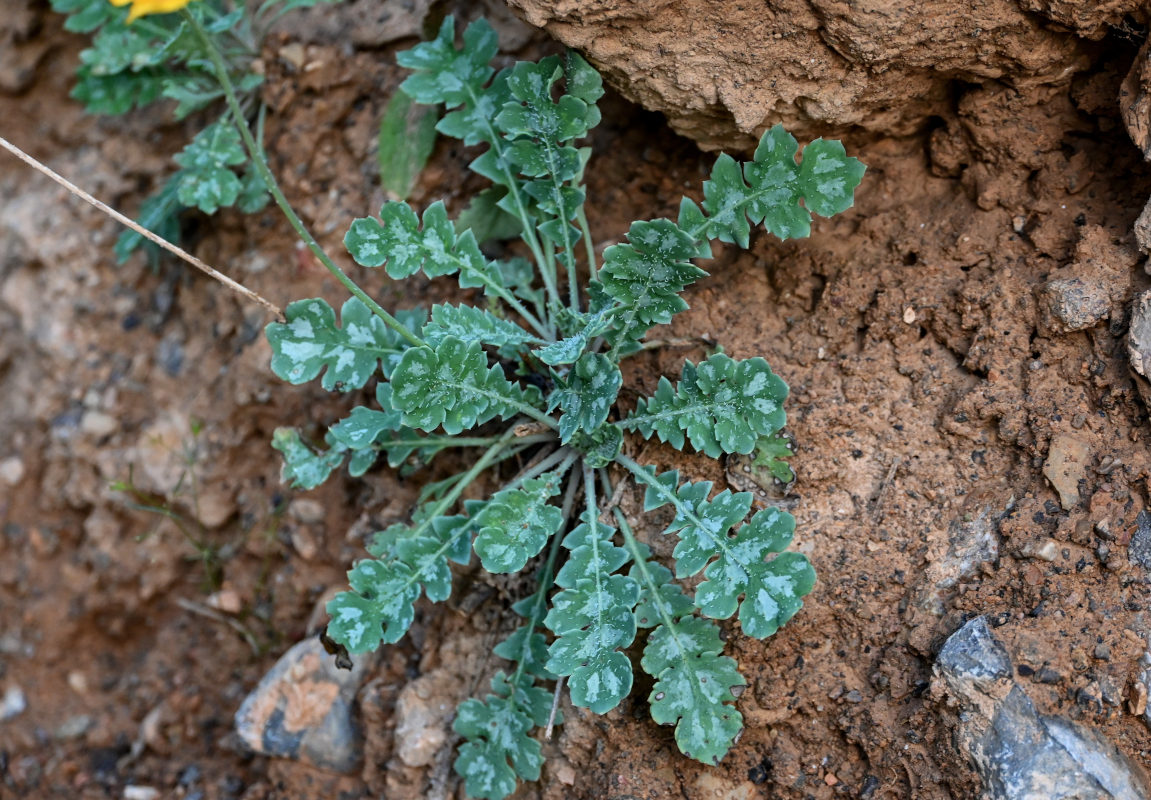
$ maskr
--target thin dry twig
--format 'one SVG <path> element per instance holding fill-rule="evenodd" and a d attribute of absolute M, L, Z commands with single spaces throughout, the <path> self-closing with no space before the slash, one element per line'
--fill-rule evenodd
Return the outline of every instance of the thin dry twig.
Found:
<path fill-rule="evenodd" d="M 0 145 L 25 163 L 47 176 L 70 192 L 150 241 L 175 255 L 243 297 L 264 307 L 273 313 L 280 320 L 285 319 L 282 310 L 272 302 L 230 278 L 173 244 L 143 227 L 78 187 L 0 136 Z"/>
<path fill-rule="evenodd" d="M 239 621 L 206 606 L 182 597 L 176 597 L 174 602 L 182 609 L 205 617 L 228 626 L 241 636 L 250 647 L 254 655 L 260 655 L 260 647 L 253 634 Z"/>

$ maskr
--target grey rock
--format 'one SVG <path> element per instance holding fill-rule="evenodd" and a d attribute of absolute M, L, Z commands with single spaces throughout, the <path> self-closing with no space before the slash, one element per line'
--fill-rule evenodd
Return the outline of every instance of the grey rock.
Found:
<path fill-rule="evenodd" d="M 319 767 L 345 773 L 355 770 L 362 760 L 362 737 L 353 715 L 356 693 L 368 669 L 370 658 L 356 657 L 352 671 L 336 669 L 333 656 L 326 653 L 317 637 L 309 637 L 286 652 L 243 702 L 235 716 L 236 731 L 241 740 L 256 753 L 296 760 Z"/>
<path fill-rule="evenodd" d="M 1133 368 L 1139 375 L 1151 379 L 1151 289 L 1140 294 L 1133 303 L 1127 342 L 1129 360 Z"/>
<path fill-rule="evenodd" d="M 994 800 L 1137 800 L 1150 796 L 1147 775 L 1101 734 L 1063 718 L 1039 714 L 1023 688 L 1015 682 L 1009 654 L 992 634 L 984 617 L 973 619 L 948 639 L 937 658 L 934 672 L 962 709 L 956 742 L 972 761 L 984 784 L 984 797 Z"/>
<path fill-rule="evenodd" d="M 62 740 L 75 739 L 84 735 L 93 726 L 93 720 L 91 716 L 84 714 L 78 714 L 70 717 L 63 722 L 57 729 L 55 733 L 56 738 Z"/>
<path fill-rule="evenodd" d="M 948 529 L 948 546 L 946 552 L 938 557 L 932 557 L 921 586 L 917 590 L 916 605 L 935 616 L 943 615 L 945 595 L 962 580 L 976 573 L 982 564 L 996 561 L 999 556 L 999 539 L 996 529 L 996 521 L 1000 508 L 989 503 L 978 508 L 974 513 L 960 516 L 952 520 Z"/>
<path fill-rule="evenodd" d="M 1131 539 L 1128 546 L 1128 558 L 1131 563 L 1136 564 L 1146 570 L 1151 571 L 1151 514 L 1146 510 L 1141 510 L 1136 517 L 1136 530 Z"/>
<path fill-rule="evenodd" d="M 1107 286 L 1074 278 L 1050 280 L 1041 290 L 1041 299 L 1050 315 L 1049 325 L 1058 332 L 1070 332 L 1082 330 L 1092 327 L 1110 315 L 1111 306 L 1110 293 Z"/>
<path fill-rule="evenodd" d="M 1149 198 L 1143 210 L 1134 225 L 1134 232 L 1137 245 L 1144 253 L 1151 253 L 1151 198 Z"/>

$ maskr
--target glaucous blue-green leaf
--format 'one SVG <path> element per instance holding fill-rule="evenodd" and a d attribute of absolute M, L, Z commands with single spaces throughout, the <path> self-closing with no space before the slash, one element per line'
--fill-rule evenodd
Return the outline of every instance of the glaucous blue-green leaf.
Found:
<path fill-rule="evenodd" d="M 348 574 L 351 591 L 338 594 L 326 607 L 331 619 L 327 633 L 351 652 L 366 652 L 376 649 L 381 642 L 394 643 L 404 635 L 414 619 L 414 605 L 422 587 L 430 600 L 438 602 L 448 598 L 451 590 L 451 573 L 447 562 L 449 558 L 466 563 L 468 548 L 467 534 L 472 522 L 464 516 L 420 519 L 414 526 L 395 525 L 377 535 L 372 551 L 380 557 L 359 561 Z"/>
<path fill-rule="evenodd" d="M 633 610 L 639 596 L 639 586 L 632 577 L 610 574 L 627 560 L 627 553 L 611 543 L 612 528 L 597 522 L 591 523 L 586 519 L 565 538 L 563 545 L 571 551 L 572 568 L 565 566 L 557 576 L 556 583 L 564 589 L 552 598 L 552 606 L 544 622 L 557 637 L 550 647 L 547 669 L 558 675 L 568 676 L 570 696 L 574 704 L 601 714 L 615 707 L 630 691 L 632 683 L 631 663 L 620 650 L 631 644 L 637 634 Z"/>
<path fill-rule="evenodd" d="M 808 144 L 803 151 L 803 161 L 800 168 L 799 183 L 805 206 L 813 212 L 826 218 L 842 212 L 854 204 L 854 189 L 861 183 L 866 167 L 857 158 L 847 156 L 842 142 L 835 140 L 825 140 L 821 138 Z"/>
<path fill-rule="evenodd" d="M 689 361 L 685 362 L 681 379 L 675 387 L 665 378 L 661 378 L 654 397 L 639 399 L 634 413 L 621 423 L 628 429 L 636 429 L 647 439 L 654 435 L 678 449 L 683 449 L 686 437 L 696 449 L 716 459 L 724 452 L 746 454 L 752 451 L 760 437 L 772 435 L 786 424 L 786 416 L 782 405 L 789 391 L 783 380 L 773 373 L 765 360 L 759 357 L 737 361 L 720 352 L 697 366 Z"/>
<path fill-rule="evenodd" d="M 569 446 L 582 453 L 585 463 L 593 469 L 598 469 L 612 462 L 622 452 L 623 432 L 617 424 L 605 424 L 589 433 L 576 431 L 568 442 Z"/>
<path fill-rule="evenodd" d="M 641 663 L 645 671 L 657 679 L 649 698 L 653 720 L 662 724 L 674 724 L 677 745 L 684 754 L 705 764 L 714 765 L 727 753 L 743 727 L 742 717 L 732 704 L 735 699 L 732 688 L 747 686 L 733 659 L 720 655 L 722 647 L 718 629 L 709 621 L 689 616 L 676 621 L 670 626 L 661 623 L 650 635 Z"/>
<path fill-rule="evenodd" d="M 400 86 L 403 91 L 422 104 L 431 105 L 442 103 L 450 109 L 462 104 L 479 93 L 494 71 L 489 63 L 498 51 L 498 37 L 486 20 L 480 19 L 467 26 L 463 38 L 463 49 L 457 50 L 455 46 L 455 26 L 453 16 L 448 16 L 443 22 L 435 39 L 418 44 L 414 48 L 397 54 L 397 60 L 400 65 L 414 71 Z"/>
<path fill-rule="evenodd" d="M 484 568 L 491 573 L 517 572 L 525 566 L 528 560 L 538 554 L 551 536 L 558 531 L 563 522 L 563 514 L 559 508 L 548 503 L 549 499 L 560 493 L 559 483 L 564 475 L 559 471 L 555 471 L 523 483 L 522 488 L 502 490 L 493 496 L 476 518 L 478 530 L 474 546 Z"/>
<path fill-rule="evenodd" d="M 241 212 L 249 214 L 254 213 L 264 208 L 270 200 L 270 195 L 267 186 L 259 172 L 249 166 L 241 178 L 241 189 L 236 201 L 236 206 Z"/>
<path fill-rule="evenodd" d="M 399 640 L 410 626 L 414 618 L 414 603 L 419 595 L 419 586 L 409 566 L 400 561 L 385 562 L 373 559 L 367 559 L 358 563 L 348 574 L 352 591 L 340 593 L 327 604 L 326 609 L 331 619 L 328 626 L 328 635 L 353 653 L 369 652 L 377 649 L 382 642 L 392 643 Z"/>
<path fill-rule="evenodd" d="M 381 364 L 386 377 L 408 346 L 408 342 L 389 328 L 358 299 L 348 298 L 341 310 L 341 325 L 337 326 L 334 310 L 321 297 L 292 302 L 285 311 L 286 323 L 274 322 L 265 327 L 265 334 L 273 350 L 271 368 L 277 376 L 294 384 L 310 381 L 323 372 L 322 385 L 327 391 L 359 389 L 363 387 Z M 419 315 L 408 314 L 400 321 L 409 327 Z"/>
<path fill-rule="evenodd" d="M 92 46 L 80 52 L 80 63 L 91 68 L 96 75 L 112 75 L 130 70 L 135 72 L 163 64 L 164 60 L 162 49 L 158 47 L 155 37 L 142 35 L 130 25 L 111 24 L 105 27 L 93 38 Z"/>
<path fill-rule="evenodd" d="M 471 306 L 434 305 L 432 309 L 430 322 L 424 327 L 422 337 L 433 348 L 449 336 L 453 336 L 466 343 L 477 342 L 483 345 L 499 348 L 538 344 L 542 341 L 512 321 L 497 316 L 489 311 Z"/>
<path fill-rule="evenodd" d="M 610 306 L 604 306 L 586 314 L 575 314 L 564 308 L 558 321 L 562 329 L 574 332 L 564 338 L 535 351 L 535 355 L 546 364 L 553 366 L 575 363 L 593 339 L 606 331 L 610 327 L 613 310 Z"/>
<path fill-rule="evenodd" d="M 376 267 L 386 264 L 386 271 L 391 278 L 400 279 L 413 275 L 422 268 L 429 277 L 452 274 L 461 268 L 466 254 L 456 252 L 457 244 L 454 226 L 448 217 L 442 201 L 437 201 L 425 210 L 422 223 L 408 204 L 403 202 L 386 202 L 380 212 L 380 221 L 370 217 L 354 220 L 344 240 L 345 246 L 360 266 Z"/>
<path fill-rule="evenodd" d="M 51 0 L 51 6 L 54 12 L 69 15 L 64 24 L 64 29 L 79 33 L 89 33 L 106 24 L 117 21 L 127 13 L 115 7 L 105 0 Z"/>
<path fill-rule="evenodd" d="M 634 612 L 637 626 L 641 628 L 651 628 L 661 623 L 665 616 L 675 620 L 692 613 L 695 607 L 691 599 L 685 595 L 682 588 L 672 580 L 672 572 L 657 561 L 645 560 L 644 564 L 645 570 L 641 570 L 639 564 L 634 564 L 628 573 L 640 584 L 640 595 Z M 650 555 L 650 549 L 640 543 L 646 560 Z M 644 572 L 651 580 L 650 585 L 645 579 Z"/>
<path fill-rule="evenodd" d="M 212 214 L 220 207 L 227 207 L 235 204 L 243 187 L 240 178 L 230 167 L 246 162 L 247 157 L 239 134 L 234 125 L 224 120 L 205 127 L 174 159 L 182 168 L 182 176 L 178 191 L 178 199 L 186 206 L 198 208 L 205 213 Z"/>
<path fill-rule="evenodd" d="M 437 125 L 437 130 L 444 135 L 459 139 L 469 146 L 473 146 L 482 142 L 493 144 L 500 138 L 500 133 L 495 124 L 496 117 L 511 97 L 507 87 L 507 79 L 510 74 L 510 68 L 499 71 L 487 86 L 469 93 L 468 98 L 456 109 L 445 115 Z M 482 238 L 477 230 L 477 237 Z"/>
<path fill-rule="evenodd" d="M 546 679 L 555 679 L 554 675 L 547 670 L 545 666 L 548 654 L 548 644 L 543 634 L 531 626 L 525 625 L 519 627 L 506 639 L 495 647 L 493 651 L 496 656 L 513 661 L 524 662 L 527 673 Z"/>
<path fill-rule="evenodd" d="M 706 235 L 747 248 L 749 239 L 750 225 L 762 223 L 767 230 L 782 239 L 807 237 L 810 232 L 811 212 L 830 217 L 853 205 L 855 191 L 866 169 L 858 160 L 847 156 L 842 144 L 836 141 L 815 140 L 805 148 L 801 165 L 796 163 L 797 141 L 778 124 L 764 133 L 752 160 L 741 165 L 729 156 L 721 155 L 714 166 L 710 180 L 704 183 L 704 210 L 708 216 Z"/>
<path fill-rule="evenodd" d="M 790 543 L 796 522 L 791 515 L 774 508 L 760 510 L 748 523 L 741 526 L 733 538 L 721 533 L 725 541 L 719 558 L 705 570 L 706 581 L 697 588 L 695 602 L 702 612 L 712 618 L 727 619 L 739 608 L 739 619 L 744 633 L 755 638 L 765 638 L 772 635 L 802 607 L 802 599 L 814 586 L 815 572 L 807 558 L 799 553 L 782 552 Z"/>
<path fill-rule="evenodd" d="M 566 86 L 566 93 L 582 101 L 585 105 L 584 129 L 585 133 L 598 125 L 601 116 L 596 103 L 604 94 L 601 76 L 583 57 L 573 50 L 569 50 L 564 57 Z"/>
<path fill-rule="evenodd" d="M 465 779 L 465 789 L 469 797 L 501 800 L 515 791 L 517 779 L 538 780 L 543 761 L 540 743 L 527 735 L 533 726 L 532 717 L 513 699 L 488 694 L 485 703 L 475 699 L 465 700 L 458 708 L 453 729 L 467 740 L 460 748 L 453 767 Z"/>
<path fill-rule="evenodd" d="M 549 412 L 558 407 L 564 410 L 559 422 L 560 441 L 566 444 L 576 431 L 592 432 L 605 422 L 622 386 L 622 375 L 617 364 L 601 353 L 585 353 L 576 362 L 566 379 L 552 373 L 557 386 L 549 401 Z"/>
<path fill-rule="evenodd" d="M 392 96 L 381 120 L 378 138 L 377 162 L 383 189 L 400 200 L 406 200 L 410 194 L 420 173 L 425 167 L 434 147 L 438 114 L 434 108 L 415 104 L 410 96 L 402 91 L 395 91 Z"/>
<path fill-rule="evenodd" d="M 670 503 L 677 512 L 663 533 L 677 533 L 679 540 L 673 553 L 676 560 L 676 577 L 683 578 L 695 575 L 714 558 L 725 545 L 728 531 L 746 517 L 751 508 L 752 496 L 749 492 L 732 493 L 726 490 L 709 501 L 712 482 L 685 483 L 677 488 L 679 473 L 673 470 L 654 477 L 654 481 L 648 483 L 644 500 L 645 511 L 650 511 Z"/>
<path fill-rule="evenodd" d="M 403 414 L 403 424 L 430 432 L 442 425 L 447 433 L 454 435 L 498 416 L 507 418 L 526 406 L 538 408 L 543 404 L 539 389 L 533 386 L 524 389 L 508 381 L 499 366 L 488 366 L 487 358 L 477 341 L 466 343 L 453 336 L 447 336 L 434 348 L 427 346 L 409 348 L 404 354 L 392 377 L 393 403 Z"/>
<path fill-rule="evenodd" d="M 638 329 L 637 333 L 629 333 L 630 338 L 638 338 L 652 325 L 669 323 L 674 315 L 688 306 L 679 294 L 689 285 L 707 274 L 689 261 L 698 251 L 696 241 L 669 219 L 634 222 L 628 234 L 628 243 L 607 247 L 604 252 L 604 265 L 599 277 L 605 291 L 625 308 L 615 327 L 623 330 Z"/>
<path fill-rule="evenodd" d="M 357 405 L 349 415 L 331 427 L 330 431 L 333 438 L 351 450 L 359 450 L 370 447 L 382 434 L 399 431 L 403 428 L 401 420 L 401 413 L 389 407 L 385 409 L 374 409 Z M 391 385 L 382 383 L 377 386 L 377 397 L 382 391 L 390 400 Z"/>
<path fill-rule="evenodd" d="M 281 427 L 275 430 L 272 441 L 272 447 L 281 452 L 284 460 L 281 471 L 281 480 L 293 488 L 308 490 L 313 489 L 325 482 L 333 471 L 342 464 L 347 455 L 345 446 L 329 439 L 330 449 L 318 452 L 303 442 L 298 431 L 292 428 Z"/>
<path fill-rule="evenodd" d="M 91 67 L 83 66 L 77 70 L 77 83 L 70 93 L 71 97 L 83 104 L 89 113 L 110 115 L 123 114 L 135 108 L 140 108 L 158 99 L 162 90 L 165 71 L 158 69 L 127 71 L 111 75 L 96 74 Z"/>

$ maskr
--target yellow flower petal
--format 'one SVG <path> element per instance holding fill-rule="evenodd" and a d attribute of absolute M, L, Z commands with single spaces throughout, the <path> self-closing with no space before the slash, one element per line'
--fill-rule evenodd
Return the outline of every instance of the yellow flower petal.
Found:
<path fill-rule="evenodd" d="M 113 5 L 122 6 L 131 3 L 131 8 L 127 19 L 129 23 L 143 15 L 167 13 L 179 10 L 188 5 L 193 0 L 109 0 Z"/>

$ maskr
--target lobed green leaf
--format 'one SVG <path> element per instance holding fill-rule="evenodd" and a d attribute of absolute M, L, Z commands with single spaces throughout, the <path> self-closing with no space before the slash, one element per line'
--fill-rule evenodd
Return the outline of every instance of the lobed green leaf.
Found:
<path fill-rule="evenodd" d="M 548 503 L 549 499 L 559 494 L 563 472 L 558 470 L 523 483 L 521 488 L 503 490 L 495 494 L 476 517 L 477 535 L 473 546 L 484 568 L 492 574 L 521 571 L 528 561 L 540 552 L 550 537 L 558 531 L 564 522 L 563 514 L 559 508 Z"/>
<path fill-rule="evenodd" d="M 321 297 L 292 302 L 285 311 L 286 323 L 271 322 L 264 330 L 273 351 L 271 366 L 277 376 L 294 384 L 309 382 L 326 369 L 321 383 L 324 389 L 349 391 L 363 387 L 381 365 L 384 377 L 389 376 L 408 347 L 407 341 L 389 328 L 357 298 L 348 298 L 341 310 L 341 326 L 337 327 L 334 310 Z M 404 325 L 416 331 L 423 315 L 418 312 L 405 312 L 398 317 Z"/>
<path fill-rule="evenodd" d="M 807 558 L 799 553 L 781 553 L 791 541 L 796 522 L 791 515 L 769 507 L 759 512 L 747 523 L 741 526 L 733 538 L 726 537 L 719 558 L 705 570 L 706 581 L 697 588 L 695 603 L 702 612 L 712 618 L 725 619 L 733 615 L 738 605 L 741 628 L 745 634 L 757 638 L 765 638 L 772 635 L 802 607 L 802 599 L 814 586 L 815 572 Z"/>
<path fill-rule="evenodd" d="M 661 378 L 654 397 L 640 399 L 634 412 L 621 423 L 626 428 L 638 430 L 646 439 L 654 435 L 678 449 L 683 450 L 686 437 L 696 449 L 716 459 L 724 452 L 746 454 L 752 451 L 760 437 L 772 435 L 786 424 L 783 402 L 789 392 L 786 384 L 772 372 L 766 361 L 759 357 L 737 361 L 722 353 L 714 355 L 697 366 L 690 361 L 685 362 L 680 382 L 674 388 L 666 378 Z"/>
<path fill-rule="evenodd" d="M 557 387 L 550 397 L 548 410 L 564 409 L 558 425 L 561 441 L 565 445 L 577 431 L 593 432 L 605 422 L 622 386 L 622 375 L 618 365 L 605 355 L 598 353 L 586 353 L 578 359 L 567 377 L 563 378 L 553 372 L 553 379 Z"/>
<path fill-rule="evenodd" d="M 524 389 L 508 381 L 499 366 L 488 367 L 486 357 L 477 341 L 466 343 L 454 336 L 445 336 L 435 348 L 428 346 L 414 347 L 406 350 L 392 377 L 394 405 L 403 413 L 403 424 L 431 432 L 442 425 L 447 433 L 454 435 L 498 416 L 504 418 L 512 416 L 524 406 L 540 407 L 543 401 L 539 391 L 534 385 Z"/>
<path fill-rule="evenodd" d="M 565 538 L 563 545 L 571 551 L 569 562 L 557 576 L 556 583 L 565 589 L 553 597 L 545 623 L 557 637 L 550 647 L 547 669 L 556 674 L 569 677 L 569 689 L 572 703 L 601 714 L 615 707 L 630 691 L 632 684 L 632 668 L 627 656 L 618 651 L 631 644 L 636 634 L 634 610 L 639 594 L 639 586 L 632 577 L 610 574 L 629 559 L 627 553 L 610 542 L 614 529 L 600 523 L 590 524 L 586 519 Z"/>

